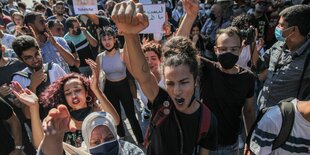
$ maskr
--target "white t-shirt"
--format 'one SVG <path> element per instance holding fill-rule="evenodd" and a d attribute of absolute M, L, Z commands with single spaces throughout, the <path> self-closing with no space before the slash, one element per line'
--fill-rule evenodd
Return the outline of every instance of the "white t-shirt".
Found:
<path fill-rule="evenodd" d="M 295 99 L 291 101 L 294 105 L 295 111 L 295 118 L 293 128 L 290 135 L 285 143 L 279 148 L 272 150 L 272 144 L 274 140 L 277 136 L 279 134 L 282 123 L 282 117 L 281 112 L 279 106 L 275 106 L 268 110 L 259 122 L 257 128 L 255 129 L 251 138 L 250 149 L 257 155 L 266 155 L 270 154 L 275 155 L 293 155 L 291 154 L 310 155 L 310 122 L 305 119 L 296 108 L 297 100 Z"/>
<path fill-rule="evenodd" d="M 50 71 L 49 69 L 49 75 L 50 83 L 52 83 L 58 79 L 66 74 L 65 71 L 58 65 L 59 64 L 53 63 L 53 65 L 51 69 Z M 19 75 L 15 75 L 13 78 L 13 81 L 16 81 L 20 83 L 23 88 L 25 88 L 30 85 L 31 81 L 30 79 Z M 27 66 L 23 71 L 28 72 L 26 73 L 31 73 L 31 72 Z M 44 64 L 44 66 L 46 65 L 48 64 Z"/>

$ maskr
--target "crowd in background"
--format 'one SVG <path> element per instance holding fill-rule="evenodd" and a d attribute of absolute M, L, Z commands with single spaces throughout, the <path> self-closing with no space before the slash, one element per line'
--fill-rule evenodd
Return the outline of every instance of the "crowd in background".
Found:
<path fill-rule="evenodd" d="M 73 0 L 48 0 L 34 1 L 32 7 L 20 0 L 0 0 L 0 119 L 0 136 L 4 143 L 0 147 L 0 154 L 9 155 L 58 154 L 52 151 L 69 154 L 68 150 L 84 147 L 83 153 L 101 154 L 128 154 L 246 154 L 250 152 L 256 154 L 309 154 L 310 142 L 310 70 L 308 66 L 310 57 L 310 0 L 175 0 L 153 1 L 151 3 L 164 3 L 166 10 L 162 33 L 148 34 L 138 34 L 149 24 L 141 6 L 134 1 L 127 2 L 120 0 L 97 0 L 98 14 L 78 14 L 74 11 Z M 289 129 L 290 133 L 278 147 L 273 147 L 275 140 L 282 130 L 286 117 L 277 105 L 288 98 L 293 107 L 295 123 Z M 127 129 L 124 124 L 127 117 L 135 140 L 128 142 Z M 261 119 L 255 122 L 258 112 L 270 108 Z M 97 141 L 92 139 L 97 136 Z"/>

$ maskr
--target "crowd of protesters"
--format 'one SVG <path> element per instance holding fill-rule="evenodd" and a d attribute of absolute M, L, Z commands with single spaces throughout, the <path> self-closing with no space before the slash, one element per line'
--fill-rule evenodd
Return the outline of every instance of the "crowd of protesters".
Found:
<path fill-rule="evenodd" d="M 33 6 L 27 6 L 22 0 L 0 0 L 0 136 L 3 141 L 0 148 L 0 155 L 34 155 L 91 154 L 116 155 L 120 154 L 179 155 L 183 154 L 222 155 L 257 154 L 261 155 L 310 154 L 310 0 L 176 0 L 150 1 L 154 4 L 162 2 L 165 6 L 166 14 L 161 34 L 140 34 L 150 24 L 142 4 L 135 0 L 128 1 L 118 0 L 97 0 L 98 14 L 78 14 L 74 9 L 73 0 L 49 0 L 33 1 Z M 129 134 L 124 124 L 127 117 L 134 135 Z M 75 0 L 85 4 L 85 0 Z M 134 140 L 128 139 L 133 136 Z"/>

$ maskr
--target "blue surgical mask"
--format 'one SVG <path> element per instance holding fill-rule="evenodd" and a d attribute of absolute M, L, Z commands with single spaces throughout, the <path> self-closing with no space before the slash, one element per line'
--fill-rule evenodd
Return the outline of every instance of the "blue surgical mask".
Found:
<path fill-rule="evenodd" d="M 285 40 L 285 39 L 282 34 L 283 34 L 283 30 L 278 27 L 276 27 L 275 30 L 275 36 L 278 41 L 280 41 L 284 42 Z"/>
<path fill-rule="evenodd" d="M 278 41 L 280 41 L 285 42 L 287 38 L 288 38 L 294 33 L 289 34 L 286 38 L 284 37 L 283 36 L 283 31 L 285 31 L 293 27 L 285 28 L 287 29 L 283 30 L 277 26 L 275 29 L 275 36 Z"/>
<path fill-rule="evenodd" d="M 101 144 L 89 149 L 89 153 L 93 155 L 118 155 L 119 151 L 119 144 L 117 140 L 112 140 L 114 141 L 105 142 Z"/>

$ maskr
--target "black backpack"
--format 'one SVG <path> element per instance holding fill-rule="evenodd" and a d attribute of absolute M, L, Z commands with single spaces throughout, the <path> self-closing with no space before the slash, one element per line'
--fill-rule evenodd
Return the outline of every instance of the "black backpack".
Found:
<path fill-rule="evenodd" d="M 281 112 L 282 118 L 282 123 L 280 131 L 278 135 L 273 142 L 272 149 L 273 150 L 274 150 L 282 146 L 286 141 L 290 134 L 294 124 L 295 115 L 295 111 L 293 103 L 291 101 L 295 98 L 290 98 L 283 100 L 276 106 L 279 106 Z M 254 131 L 254 130 L 257 126 L 258 122 L 261 120 L 264 115 L 271 107 L 267 107 L 260 110 L 256 119 L 251 129 L 248 134 L 246 141 L 248 148 L 250 148 L 250 140 Z"/>
<path fill-rule="evenodd" d="M 46 81 L 45 79 L 37 88 L 36 90 L 36 94 L 39 98 L 40 96 L 40 94 L 51 84 L 49 76 L 49 70 L 51 70 L 53 66 L 53 63 L 51 62 L 46 65 L 44 65 L 44 73 L 48 74 L 47 75 Z M 23 71 L 19 71 L 12 74 L 12 80 L 14 76 L 17 75 L 30 79 L 31 79 L 31 77 L 32 73 L 30 73 Z M 40 115 L 40 119 L 42 120 L 47 116 L 48 110 L 44 109 L 42 104 L 39 104 Z"/>

